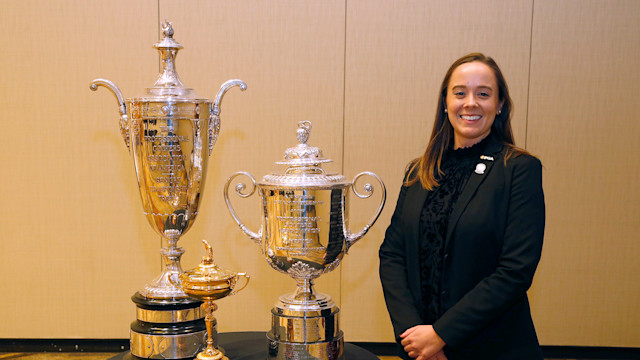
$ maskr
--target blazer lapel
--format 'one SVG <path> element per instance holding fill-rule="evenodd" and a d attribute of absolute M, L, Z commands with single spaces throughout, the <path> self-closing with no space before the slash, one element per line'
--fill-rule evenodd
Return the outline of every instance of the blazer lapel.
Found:
<path fill-rule="evenodd" d="M 494 156 L 486 156 L 478 157 L 477 164 L 483 164 L 487 167 L 482 171 L 481 167 L 476 169 L 470 176 L 467 182 L 459 196 L 455 204 L 449 219 L 445 241 L 445 249 L 447 249 L 451 237 L 458 221 L 480 185 L 488 175 L 496 161 L 502 161 L 501 157 L 496 156 L 502 149 L 503 145 L 492 139 L 490 143 L 488 143 L 483 154 L 492 155 Z"/>

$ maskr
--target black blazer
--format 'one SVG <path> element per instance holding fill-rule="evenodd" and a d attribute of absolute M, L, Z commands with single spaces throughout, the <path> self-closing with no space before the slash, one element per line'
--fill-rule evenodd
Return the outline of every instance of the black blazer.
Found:
<path fill-rule="evenodd" d="M 433 325 L 436 332 L 446 342 L 445 353 L 450 360 L 503 359 L 543 359 L 532 321 L 526 293 L 530 286 L 541 254 L 545 217 L 545 209 L 542 185 L 542 166 L 537 158 L 527 155 L 514 156 L 504 163 L 505 148 L 492 138 L 485 147 L 484 156 L 478 162 L 486 165 L 486 169 L 471 174 L 451 213 L 445 241 L 440 300 L 443 314 Z M 424 324 L 420 315 L 426 303 L 421 296 L 419 255 L 419 218 L 427 193 L 418 181 L 410 187 L 402 187 L 394 213 L 379 252 L 380 260 L 380 275 L 385 299 L 398 344 L 400 334 L 412 326 Z M 402 357 L 408 357 L 400 345 L 399 351 Z"/>

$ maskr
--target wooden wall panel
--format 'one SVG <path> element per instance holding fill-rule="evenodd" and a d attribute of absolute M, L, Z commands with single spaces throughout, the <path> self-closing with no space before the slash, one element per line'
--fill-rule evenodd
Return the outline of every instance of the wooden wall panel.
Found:
<path fill-rule="evenodd" d="M 213 98 L 222 82 L 230 78 L 241 78 L 249 87 L 243 94 L 234 88 L 225 96 L 222 106 L 222 129 L 212 158 L 200 217 L 184 241 L 186 252 L 183 263 L 185 269 L 196 266 L 204 252 L 198 238 L 208 238 L 212 244 L 218 264 L 233 271 L 245 271 L 253 276 L 251 282 L 245 290 L 232 298 L 221 300 L 217 315 L 219 331 L 269 330 L 271 322 L 270 310 L 280 295 L 295 291 L 295 280 L 272 269 L 251 240 L 242 233 L 227 211 L 222 194 L 226 179 L 237 170 L 249 171 L 259 180 L 265 175 L 274 171 L 284 171 L 283 167 L 273 163 L 283 159 L 285 150 L 298 144 L 296 137 L 297 122 L 305 120 L 311 121 L 313 126 L 309 143 L 322 149 L 326 156 L 335 160 L 323 167 L 335 173 L 341 170 L 344 49 L 344 1 L 313 1 L 281 0 L 276 1 L 243 1 L 223 2 L 197 1 L 185 2 L 160 1 L 160 18 L 173 20 L 177 38 L 186 48 L 178 58 L 183 80 L 202 94 Z M 260 225 L 260 206 L 257 193 L 247 200 L 232 194 L 231 199 L 238 213 L 250 228 L 257 232 Z M 338 270 L 318 280 L 317 290 L 331 295 L 340 302 L 340 275 Z"/>
<path fill-rule="evenodd" d="M 543 159 L 548 222 L 542 263 L 531 291 L 532 311 L 543 345 L 623 346 L 640 347 L 639 312 L 635 300 L 640 297 L 638 228 L 639 132 L 637 117 L 640 102 L 632 87 L 639 82 L 640 5 L 634 0 L 531 0 L 474 2 L 372 1 L 239 0 L 230 2 L 192 1 L 0 1 L 0 42 L 5 50 L 0 60 L 0 123 L 7 134 L 0 143 L 4 168 L 0 175 L 0 275 L 0 291 L 4 296 L 0 338 L 126 338 L 136 310 L 129 297 L 160 271 L 159 240 L 143 216 L 132 161 L 120 137 L 116 101 L 108 90 L 89 91 L 88 83 L 99 76 L 114 81 L 128 98 L 139 94 L 157 78 L 158 56 L 152 45 L 159 37 L 159 20 L 173 21 L 177 40 L 185 46 L 176 59 L 182 80 L 204 97 L 213 98 L 224 81 L 235 77 L 247 81 L 248 91 L 230 90 L 222 104 L 222 130 L 209 164 L 207 184 L 197 221 L 178 244 L 186 249 L 182 267 L 194 268 L 203 254 L 200 238 L 211 240 L 219 266 L 253 275 L 250 285 L 235 297 L 219 301 L 219 331 L 268 330 L 271 309 L 278 296 L 294 289 L 294 281 L 270 268 L 258 249 L 236 226 L 223 204 L 222 189 L 228 176 L 239 169 L 252 172 L 257 178 L 281 168 L 274 164 L 288 147 L 295 145 L 295 124 L 302 119 L 314 122 L 310 142 L 335 161 L 324 168 L 342 173 L 349 179 L 364 169 L 376 172 L 387 184 L 388 198 L 384 213 L 366 237 L 353 247 L 339 269 L 319 280 L 317 290 L 331 294 L 341 307 L 342 326 L 347 341 L 392 342 L 391 328 L 379 285 L 377 252 L 395 204 L 405 163 L 423 152 L 430 133 L 439 83 L 451 62 L 468 52 L 481 51 L 495 58 L 505 73 L 515 105 L 514 130 L 517 142 Z M 351 199 L 351 229 L 358 232 L 372 214 L 380 197 L 378 190 L 370 200 Z M 259 203 L 256 195 L 247 200 L 231 196 L 242 219 L 256 231 L 259 225 Z"/>
<path fill-rule="evenodd" d="M 542 262 L 535 282 L 532 306 L 541 341 L 546 344 L 596 346 L 640 346 L 640 314 L 638 310 L 640 262 L 639 234 L 640 192 L 637 185 L 640 180 L 640 125 L 638 121 L 640 98 L 636 89 L 640 81 L 638 62 L 640 55 L 640 4 L 636 1 L 539 1 L 535 3 L 532 45 L 531 86 L 528 139 L 529 149 L 540 156 L 545 167 L 544 178 L 548 218 Z"/>
<path fill-rule="evenodd" d="M 502 68 L 511 90 L 516 110 L 514 125 L 517 139 L 524 139 L 531 13 L 532 1 L 493 1 L 480 3 L 471 1 L 456 2 L 380 1 L 373 5 L 364 1 L 348 1 L 347 16 L 347 52 L 345 78 L 345 173 L 352 176 L 362 170 L 373 170 L 385 181 L 388 191 L 387 205 L 377 224 L 362 241 L 353 247 L 343 266 L 343 300 L 343 328 L 349 341 L 393 341 L 393 334 L 384 303 L 378 276 L 378 251 L 395 205 L 406 164 L 413 158 L 420 156 L 426 147 L 433 123 L 439 86 L 450 64 L 459 57 L 471 52 L 482 52 L 494 58 Z M 353 227 L 357 229 L 363 226 L 375 207 L 375 200 L 365 202 L 354 199 L 352 209 Z M 464 20 L 473 13 L 473 21 Z"/>
<path fill-rule="evenodd" d="M 151 84 L 157 71 L 157 58 L 151 46 L 157 37 L 157 7 L 155 1 L 76 1 L 35 1 L 3 1 L 0 5 L 0 41 L 4 50 L 0 62 L 0 107 L 3 111 L 0 120 L 5 135 L 1 143 L 2 152 L 0 227 L 0 292 L 5 300 L 1 312 L 0 338 L 127 338 L 129 321 L 135 318 L 135 309 L 128 298 L 157 271 L 159 262 L 157 239 L 143 217 L 132 163 L 119 133 L 117 105 L 114 96 L 103 88 L 97 94 L 89 90 L 91 80 L 98 77 L 110 78 L 128 95 L 141 90 L 142 84 Z"/>

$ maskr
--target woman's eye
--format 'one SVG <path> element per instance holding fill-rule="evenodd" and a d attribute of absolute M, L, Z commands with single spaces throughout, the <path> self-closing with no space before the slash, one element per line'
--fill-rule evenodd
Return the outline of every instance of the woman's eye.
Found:
<path fill-rule="evenodd" d="M 455 94 L 453 95 L 460 97 L 465 95 L 466 94 L 462 91 L 457 91 L 453 93 Z"/>
<path fill-rule="evenodd" d="M 490 94 L 486 92 L 480 92 L 479 95 L 480 97 L 487 98 L 491 95 Z"/>

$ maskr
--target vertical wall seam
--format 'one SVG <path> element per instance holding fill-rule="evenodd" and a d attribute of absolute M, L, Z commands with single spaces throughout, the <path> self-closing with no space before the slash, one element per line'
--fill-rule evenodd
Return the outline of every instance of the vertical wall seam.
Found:
<path fill-rule="evenodd" d="M 161 27 L 162 19 L 161 21 L 160 5 L 160 1 L 162 0 L 157 0 L 156 3 L 156 7 L 157 19 L 156 23 L 157 31 L 157 39 L 156 41 L 160 42 L 162 31 Z M 160 73 L 162 67 L 161 66 L 161 60 L 158 56 L 158 73 Z M 160 272 L 162 272 L 163 268 L 163 259 L 161 255 L 160 260 Z M 159 236 L 160 248 L 162 249 L 163 245 L 162 238 L 162 236 Z"/>
<path fill-rule="evenodd" d="M 344 23 L 343 54 L 343 100 L 342 123 L 342 148 L 341 155 L 342 159 L 341 166 L 341 174 L 345 174 L 345 142 L 346 120 L 346 73 L 347 51 L 347 11 L 348 7 L 347 4 L 348 0 L 344 0 Z M 343 273 L 342 269 L 344 266 L 340 267 L 339 304 L 341 308 L 343 305 L 342 301 L 343 297 Z"/>
<path fill-rule="evenodd" d="M 346 118 L 346 72 L 347 50 L 347 4 L 348 0 L 344 0 L 344 25 L 343 48 L 343 94 L 342 129 L 342 154 L 341 173 L 344 174 L 345 166 L 345 140 Z"/>
<path fill-rule="evenodd" d="M 532 60 L 533 40 L 534 16 L 535 0 L 532 0 L 531 16 L 530 37 L 529 59 L 528 70 L 527 95 L 527 103 L 526 101 L 527 110 L 525 118 L 525 138 L 524 148 L 527 149 L 529 134 L 528 130 L 529 126 L 530 117 L 531 81 L 532 81 L 531 76 Z"/>
<path fill-rule="evenodd" d="M 156 7 L 157 13 L 157 20 L 156 24 L 157 28 L 157 41 L 159 42 L 161 39 L 162 30 L 161 25 L 162 22 L 160 8 L 160 1 L 162 0 L 157 0 L 157 9 Z M 161 70 L 161 60 L 162 59 L 158 58 L 158 72 L 162 71 Z"/>

